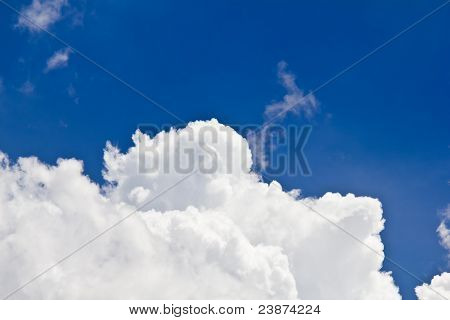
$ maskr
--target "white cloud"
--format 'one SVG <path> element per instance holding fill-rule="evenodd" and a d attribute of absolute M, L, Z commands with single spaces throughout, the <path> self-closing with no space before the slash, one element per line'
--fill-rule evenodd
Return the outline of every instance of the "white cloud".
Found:
<path fill-rule="evenodd" d="M 171 299 L 182 298 L 227 299 L 239 298 L 266 299 L 273 298 L 338 299 L 399 299 L 399 293 L 390 274 L 380 271 L 384 260 L 308 209 L 305 205 L 313 207 L 381 253 L 384 247 L 379 234 L 384 226 L 381 204 L 377 199 L 328 193 L 319 198 L 296 199 L 297 192 L 285 192 L 277 182 L 263 183 L 251 170 L 251 154 L 246 141 L 231 129 L 214 120 L 207 122 L 192 122 L 184 129 L 161 133 L 153 139 L 137 131 L 133 136 L 134 145 L 124 154 L 108 143 L 104 154 L 106 187 L 97 186 L 82 173 L 82 162 L 73 159 L 59 160 L 55 166 L 48 166 L 33 158 L 22 158 L 11 164 L 5 155 L 0 155 L 0 295 L 6 295 L 53 263 L 137 208 L 138 204 L 151 199 L 187 175 L 175 169 L 177 156 L 186 154 L 188 148 L 198 155 L 205 151 L 205 145 L 216 152 L 218 166 L 215 172 L 207 174 L 200 170 L 112 230 L 16 294 L 13 298 L 49 298 L 75 299 L 84 298 Z M 163 159 L 158 168 L 147 174 L 139 173 L 139 147 L 149 143 L 164 154 L 148 151 L 146 160 L 154 164 Z M 215 140 L 199 141 L 196 133 L 209 127 L 219 132 Z M 203 164 L 195 162 L 195 169 Z"/>
<path fill-rule="evenodd" d="M 447 249 L 450 250 L 450 231 L 447 227 L 445 222 L 441 222 L 441 223 L 438 228 L 437 231 L 441 240 L 441 242 L 440 240 L 442 246 Z"/>
<path fill-rule="evenodd" d="M 296 79 L 295 75 L 287 71 L 287 63 L 283 61 L 278 63 L 278 77 L 281 83 L 287 92 L 284 96 L 282 101 L 273 103 L 266 106 L 264 115 L 269 119 L 276 117 L 282 120 L 287 114 L 291 113 L 298 114 L 302 111 L 307 117 L 311 117 L 317 109 L 318 103 L 314 95 L 312 94 L 306 94 L 297 86 L 295 81 Z"/>
<path fill-rule="evenodd" d="M 34 84 L 27 80 L 19 87 L 18 91 L 25 95 L 30 95 L 34 93 L 35 88 Z"/>
<path fill-rule="evenodd" d="M 415 288 L 416 294 L 419 299 L 443 299 L 442 295 L 450 300 L 450 273 L 445 272 L 440 275 L 434 276 L 430 284 L 424 284 Z M 449 256 L 449 265 L 450 263 L 450 231 L 447 226 L 447 224 L 450 218 L 450 205 L 443 214 L 443 220 L 440 224 L 437 230 L 441 245 L 449 251 L 448 258 Z"/>
<path fill-rule="evenodd" d="M 450 251 L 450 231 L 448 227 L 447 228 L 447 224 L 450 219 L 450 207 L 449 205 L 443 215 L 444 217 L 443 221 L 440 224 L 437 230 L 440 240 L 441 245 L 445 248 Z"/>
<path fill-rule="evenodd" d="M 72 99 L 75 104 L 79 104 L 79 97 L 77 93 L 77 91 L 74 85 L 71 82 L 67 88 L 67 92 L 68 96 Z"/>
<path fill-rule="evenodd" d="M 43 72 L 48 72 L 52 70 L 62 68 L 67 66 L 68 65 L 69 57 L 70 53 L 72 52 L 70 48 L 66 48 L 57 51 L 47 60 L 46 67 Z"/>
<path fill-rule="evenodd" d="M 426 300 L 430 299 L 437 300 L 441 300 L 443 299 L 442 295 L 447 298 L 450 297 L 450 273 L 445 272 L 440 275 L 434 276 L 430 284 L 424 284 L 420 286 L 416 287 L 415 291 L 418 298 L 422 300 Z"/>
<path fill-rule="evenodd" d="M 277 147 L 269 142 L 270 127 L 275 123 L 282 121 L 288 114 L 292 113 L 297 115 L 304 114 L 307 118 L 311 118 L 317 110 L 318 106 L 318 101 L 312 93 L 306 94 L 297 86 L 295 75 L 287 70 L 287 64 L 284 60 L 278 63 L 278 79 L 285 89 L 287 93 L 283 97 L 282 101 L 274 102 L 266 106 L 264 111 L 265 121 L 259 130 L 249 132 L 246 138 L 248 139 L 256 167 L 265 170 L 268 164 L 267 153 Z"/>
<path fill-rule="evenodd" d="M 17 24 L 18 27 L 25 28 L 32 32 L 40 32 L 42 28 L 46 29 L 56 22 L 61 19 L 62 15 L 62 11 L 63 7 L 68 6 L 68 0 L 33 0 L 31 4 L 21 9 Z M 28 22 L 31 20 L 33 23 Z M 25 16 L 26 18 L 22 17 Z"/>

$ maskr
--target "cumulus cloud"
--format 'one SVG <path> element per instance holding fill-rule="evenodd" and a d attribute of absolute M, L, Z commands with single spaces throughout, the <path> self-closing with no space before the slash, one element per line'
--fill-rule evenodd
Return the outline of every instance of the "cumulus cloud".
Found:
<path fill-rule="evenodd" d="M 70 53 L 72 52 L 70 48 L 66 48 L 57 51 L 47 60 L 46 67 L 44 70 L 45 74 L 46 73 L 52 70 L 62 68 L 67 66 L 68 65 L 69 57 Z"/>
<path fill-rule="evenodd" d="M 18 19 L 17 26 L 21 28 L 25 28 L 31 32 L 38 32 L 42 31 L 41 27 L 42 28 L 46 29 L 56 22 L 61 19 L 62 15 L 62 11 L 63 7 L 68 6 L 68 0 L 33 0 L 29 5 L 22 8 L 20 12 L 21 14 Z"/>
<path fill-rule="evenodd" d="M 430 284 L 424 284 L 415 288 L 416 294 L 419 299 L 443 299 L 444 297 L 448 299 L 450 298 L 450 273 L 445 272 L 440 275 L 434 276 Z M 437 229 L 438 237 L 439 235 L 441 245 L 449 251 L 448 257 L 449 259 L 449 265 L 450 263 L 450 231 L 447 224 L 450 219 L 450 205 L 443 214 L 443 219 L 438 228 Z"/>
<path fill-rule="evenodd" d="M 424 284 L 420 286 L 416 287 L 415 291 L 418 298 L 422 300 L 426 300 L 430 299 L 435 300 L 440 300 L 445 299 L 442 297 L 450 297 L 450 273 L 445 272 L 440 275 L 434 276 L 430 284 Z"/>
<path fill-rule="evenodd" d="M 82 162 L 74 159 L 61 159 L 53 166 L 47 165 L 34 158 L 21 158 L 15 163 L 10 162 L 5 154 L 0 154 L 0 295 L 6 295 L 52 264 L 145 203 L 135 214 L 67 260 L 15 294 L 12 298 L 39 299 L 121 298 L 132 299 L 220 298 L 269 299 L 399 299 L 400 295 L 390 273 L 381 271 L 383 259 L 307 208 L 314 208 L 381 253 L 384 249 L 380 234 L 384 226 L 381 204 L 377 199 L 328 193 L 319 198 L 298 198 L 298 191 L 285 192 L 277 181 L 267 184 L 251 171 L 251 153 L 246 140 L 230 128 L 212 120 L 189 123 L 185 129 L 165 131 L 151 138 L 138 130 L 132 138 L 135 145 L 124 153 L 108 142 L 104 154 L 104 177 L 107 182 L 104 186 L 97 185 L 84 175 Z M 176 166 L 184 167 L 189 150 L 198 156 L 188 174 Z M 213 149 L 217 167 L 210 174 L 201 166 L 212 165 L 204 156 Z M 214 139 L 198 139 L 198 133 L 206 128 L 218 131 Z M 159 198 L 153 198 L 183 178 L 182 182 Z"/>

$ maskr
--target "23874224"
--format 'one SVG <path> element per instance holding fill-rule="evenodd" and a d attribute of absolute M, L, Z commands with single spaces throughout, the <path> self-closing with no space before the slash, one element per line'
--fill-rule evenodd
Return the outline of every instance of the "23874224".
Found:
<path fill-rule="evenodd" d="M 258 314 L 289 314 L 287 313 L 294 314 L 320 314 L 321 310 L 319 305 L 259 305 L 258 310 Z"/>

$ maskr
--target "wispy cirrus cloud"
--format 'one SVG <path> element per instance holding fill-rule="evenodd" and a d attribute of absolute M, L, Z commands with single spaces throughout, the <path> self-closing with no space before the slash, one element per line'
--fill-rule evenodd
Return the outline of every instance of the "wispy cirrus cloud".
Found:
<path fill-rule="evenodd" d="M 70 53 L 72 52 L 70 48 L 67 48 L 56 51 L 47 61 L 46 66 L 44 70 L 45 73 L 55 69 L 59 69 L 67 66 L 68 64 Z"/>
<path fill-rule="evenodd" d="M 68 86 L 67 90 L 67 93 L 70 98 L 74 100 L 72 101 L 76 104 L 79 104 L 79 98 L 77 94 L 77 91 L 73 84 L 72 83 Z"/>
<path fill-rule="evenodd" d="M 25 95 L 29 95 L 33 94 L 35 90 L 35 86 L 34 85 L 31 81 L 28 80 L 24 82 L 18 89 L 19 92 Z"/>
<path fill-rule="evenodd" d="M 296 83 L 296 76 L 287 70 L 287 64 L 284 60 L 278 63 L 278 78 L 281 83 L 287 92 L 281 101 L 272 103 L 266 106 L 264 114 L 268 121 L 275 117 L 280 120 L 284 119 L 288 113 L 300 114 L 302 111 L 305 116 L 310 117 L 314 114 L 318 106 L 318 102 L 313 94 L 305 94 L 304 91 L 299 88 Z"/>
<path fill-rule="evenodd" d="M 287 69 L 288 64 L 284 61 L 280 61 L 277 66 L 277 73 L 278 79 L 286 91 L 286 93 L 281 101 L 275 101 L 265 107 L 264 116 L 265 120 L 260 129 L 254 131 L 250 131 L 246 137 L 252 150 L 254 164 L 256 169 L 264 170 L 268 165 L 267 154 L 267 150 L 276 148 L 276 145 L 269 143 L 270 129 L 271 125 L 278 123 L 284 119 L 289 114 L 303 115 L 308 118 L 311 118 L 317 110 L 318 106 L 318 102 L 315 96 L 311 93 L 307 94 L 296 85 L 296 76 Z"/>

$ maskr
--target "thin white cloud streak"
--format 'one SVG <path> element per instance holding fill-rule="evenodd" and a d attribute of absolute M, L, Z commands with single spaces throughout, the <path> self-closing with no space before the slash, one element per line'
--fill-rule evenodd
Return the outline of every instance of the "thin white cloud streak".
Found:
<path fill-rule="evenodd" d="M 21 14 L 18 19 L 16 26 L 20 28 L 26 29 L 31 32 L 40 32 L 42 31 L 39 27 L 46 29 L 58 21 L 62 18 L 62 11 L 63 7 L 70 5 L 67 0 L 33 0 L 29 5 L 22 8 L 20 12 Z M 33 23 L 29 23 L 30 19 Z M 22 17 L 25 16 L 26 18 Z"/>
<path fill-rule="evenodd" d="M 66 67 L 68 65 L 69 57 L 71 53 L 72 52 L 70 48 L 67 48 L 56 51 L 47 61 L 46 64 L 46 68 L 44 69 L 44 73 L 48 73 L 49 71 Z"/>
<path fill-rule="evenodd" d="M 270 125 L 281 121 L 290 113 L 297 115 L 303 114 L 306 118 L 311 118 L 317 110 L 319 104 L 316 98 L 313 94 L 306 94 L 296 85 L 296 76 L 287 69 L 287 63 L 284 61 L 280 61 L 277 66 L 277 73 L 278 79 L 286 91 L 286 93 L 281 101 L 273 102 L 265 107 L 264 116 L 265 120 L 260 129 L 250 132 L 247 136 L 252 151 L 255 168 L 263 170 L 269 165 L 267 158 L 267 152 L 277 147 L 269 142 L 269 137 Z"/>
<path fill-rule="evenodd" d="M 377 199 L 328 193 L 319 198 L 297 199 L 298 192 L 284 192 L 278 182 L 264 183 L 251 170 L 251 153 L 246 141 L 233 130 L 214 121 L 191 122 L 186 129 L 162 132 L 153 139 L 137 131 L 133 136 L 134 146 L 123 153 L 108 143 L 104 154 L 106 186 L 100 187 L 83 174 L 83 162 L 72 159 L 59 160 L 55 166 L 45 165 L 35 158 L 22 158 L 12 164 L 4 154 L 0 155 L 0 293 L 6 295 L 91 237 L 100 232 L 185 176 L 174 169 L 173 159 L 189 150 L 201 155 L 205 141 L 199 141 L 197 133 L 207 126 L 220 132 L 216 141 L 206 141 L 209 147 L 217 151 L 219 169 L 211 174 L 197 172 L 174 189 L 152 203 L 100 239 L 19 292 L 11 298 L 36 299 L 110 299 L 114 298 L 139 299 L 297 299 L 399 299 L 400 295 L 390 273 L 381 271 L 383 257 L 375 254 L 306 208 L 300 201 L 321 212 L 378 251 L 383 251 L 380 233 L 384 227 L 381 205 Z M 166 174 L 160 170 L 147 174 L 138 173 L 139 143 L 157 143 L 158 150 L 165 150 L 162 164 L 170 169 Z M 147 161 L 156 162 L 155 154 L 149 153 Z M 226 173 L 230 160 L 234 171 Z M 233 149 L 227 147 L 231 140 Z"/>
<path fill-rule="evenodd" d="M 70 98 L 74 100 L 72 101 L 76 104 L 79 104 L 79 98 L 77 94 L 77 91 L 72 83 L 68 86 L 67 91 L 67 93 Z"/>
<path fill-rule="evenodd" d="M 318 102 L 313 94 L 306 94 L 296 85 L 296 76 L 287 70 L 287 64 L 284 60 L 278 63 L 278 78 L 281 83 L 287 92 L 283 97 L 282 101 L 272 103 L 266 106 L 264 114 L 267 119 L 270 120 L 280 114 L 279 119 L 280 120 L 284 119 L 287 114 L 291 113 L 298 114 L 302 113 L 307 117 L 311 117 L 316 111 L 318 107 Z"/>

